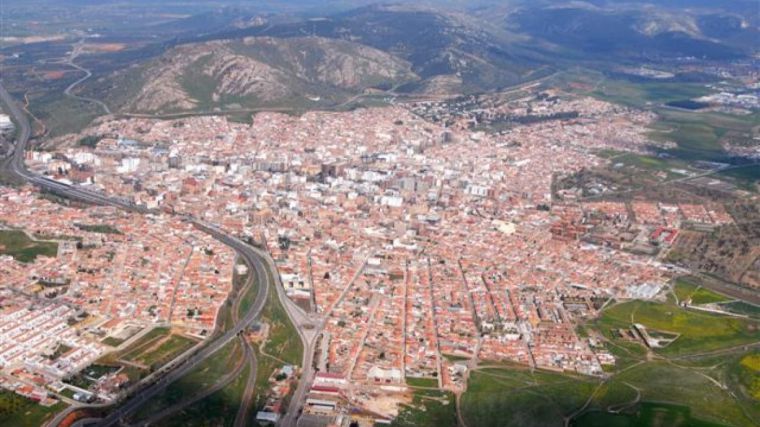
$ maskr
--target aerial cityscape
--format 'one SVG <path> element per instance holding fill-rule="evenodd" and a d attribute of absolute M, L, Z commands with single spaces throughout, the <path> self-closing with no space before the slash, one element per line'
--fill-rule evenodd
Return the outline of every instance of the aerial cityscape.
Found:
<path fill-rule="evenodd" d="M 567 426 L 757 426 L 760 419 L 760 16 L 756 0 L 513 1 L 431 2 L 186 0 L 153 1 L 5 0 L 0 9 L 0 426 L 415 426 L 428 427 Z"/>

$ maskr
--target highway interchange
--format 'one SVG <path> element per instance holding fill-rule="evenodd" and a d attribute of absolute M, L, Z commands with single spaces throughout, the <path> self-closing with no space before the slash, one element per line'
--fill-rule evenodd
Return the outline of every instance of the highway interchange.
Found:
<path fill-rule="evenodd" d="M 89 418 L 77 421 L 74 425 L 89 425 L 106 426 L 119 425 L 146 402 L 163 391 L 167 386 L 181 378 L 234 339 L 260 316 L 273 283 L 278 297 L 296 328 L 304 347 L 303 370 L 300 380 L 287 412 L 277 425 L 285 427 L 295 426 L 304 403 L 308 385 L 313 379 L 313 345 L 324 321 L 314 328 L 308 316 L 287 298 L 281 285 L 275 264 L 267 252 L 253 247 L 213 225 L 185 215 L 184 219 L 200 230 L 236 251 L 240 258 L 249 268 L 249 280 L 255 280 L 259 285 L 255 300 L 247 312 L 225 331 L 210 338 L 202 347 L 189 350 L 138 383 L 122 400 L 117 408 L 101 419 Z M 156 213 L 130 202 L 130 201 L 58 182 L 26 170 L 24 162 L 24 153 L 31 135 L 31 126 L 26 116 L 0 82 L 0 101 L 9 115 L 13 117 L 17 127 L 16 141 L 9 155 L 0 161 L 0 169 L 8 175 L 65 198 L 91 204 L 108 205 L 143 214 Z M 89 407 L 102 409 L 111 405 L 73 405 L 54 417 L 47 425 L 51 427 L 56 427 L 72 412 Z M 245 401 L 251 401 L 248 385 Z M 246 356 L 251 352 L 246 347 Z"/>

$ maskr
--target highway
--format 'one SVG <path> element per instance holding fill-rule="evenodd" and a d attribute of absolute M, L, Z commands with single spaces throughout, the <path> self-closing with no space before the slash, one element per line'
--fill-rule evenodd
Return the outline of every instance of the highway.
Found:
<path fill-rule="evenodd" d="M 276 267 L 268 253 L 255 248 L 228 234 L 211 224 L 205 223 L 188 216 L 182 216 L 185 220 L 191 223 L 199 230 L 207 234 L 236 251 L 249 268 L 250 280 L 256 280 L 259 286 L 255 300 L 245 315 L 226 331 L 219 335 L 214 336 L 200 349 L 188 352 L 156 371 L 145 379 L 126 396 L 119 407 L 97 422 L 97 426 L 112 426 L 120 422 L 135 411 L 144 403 L 164 390 L 167 386 L 185 375 L 236 337 L 260 315 L 265 305 L 271 285 L 272 278 L 279 279 Z M 24 154 L 31 135 L 31 127 L 29 121 L 0 82 L 0 99 L 6 110 L 14 119 L 18 128 L 16 141 L 11 155 L 0 162 L 0 167 L 15 177 L 66 198 L 101 205 L 108 205 L 139 213 L 149 213 L 153 212 L 126 200 L 61 183 L 31 172 L 26 169 L 24 161 Z M 311 379 L 311 357 L 313 350 L 309 344 L 313 340 L 307 340 L 302 325 L 293 316 L 293 303 L 285 296 L 281 286 L 276 286 L 278 297 L 299 332 L 299 336 L 304 344 L 304 373 L 298 387 L 296 403 L 302 401 L 305 388 L 304 379 Z M 71 407 L 61 412 L 47 425 L 57 427 L 69 413 L 87 406 Z M 288 427 L 296 424 L 297 415 L 290 413 L 288 418 L 279 424 Z M 101 408 L 109 405 L 92 405 Z"/>
<path fill-rule="evenodd" d="M 238 377 L 243 371 L 248 361 L 252 364 L 255 370 L 255 357 L 253 356 L 251 347 L 243 337 L 238 338 L 241 346 L 244 350 L 244 356 L 231 372 L 226 373 L 219 381 L 211 386 L 172 405 L 162 409 L 149 417 L 141 420 L 133 425 L 144 427 L 154 425 L 160 425 L 158 422 L 170 415 L 199 401 L 224 388 Z"/>

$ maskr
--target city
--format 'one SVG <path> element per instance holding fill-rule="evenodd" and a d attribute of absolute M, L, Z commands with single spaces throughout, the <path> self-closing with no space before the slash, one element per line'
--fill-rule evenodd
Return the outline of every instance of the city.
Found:
<path fill-rule="evenodd" d="M 609 96 L 606 81 L 592 82 L 593 73 L 558 72 L 500 90 L 450 97 L 431 92 L 401 97 L 394 89 L 367 90 L 336 106 L 295 112 L 278 107 L 155 114 L 109 112 L 73 132 L 41 137 L 39 120 L 2 85 L 0 216 L 0 384 L 0 410 L 12 425 L 205 425 L 358 426 L 600 425 L 606 421 L 682 416 L 682 421 L 642 421 L 644 425 L 748 425 L 760 414 L 756 384 L 760 354 L 760 247 L 756 142 L 758 70 L 738 65 L 730 69 L 748 90 L 722 84 L 673 102 L 629 101 L 632 82 L 614 83 L 622 95 Z M 689 113 L 732 123 L 719 148 L 697 156 L 678 133 L 694 125 Z M 614 69 L 641 78 L 664 80 L 676 74 L 640 67 Z M 697 407 L 700 387 L 720 404 Z M 534 397 L 545 393 L 553 406 L 544 408 Z M 359 98 L 367 104 L 342 108 Z M 8 408 L 27 407 L 25 416 Z"/>

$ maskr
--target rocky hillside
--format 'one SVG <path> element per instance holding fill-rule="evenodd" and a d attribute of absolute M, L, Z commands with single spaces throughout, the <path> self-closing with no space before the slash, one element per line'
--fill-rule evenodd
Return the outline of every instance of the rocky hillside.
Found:
<path fill-rule="evenodd" d="M 124 96 L 122 110 L 137 112 L 166 112 L 259 106 L 335 105 L 354 95 L 375 87 L 388 88 L 417 80 L 408 62 L 376 49 L 348 41 L 315 37 L 305 37 L 280 39 L 267 37 L 247 37 L 243 39 L 211 41 L 178 46 L 140 68 L 131 70 L 113 79 L 123 81 L 134 79 L 144 82 L 141 87 L 130 90 Z"/>
<path fill-rule="evenodd" d="M 514 85 L 536 77 L 536 69 L 548 73 L 545 58 L 535 53 L 533 48 L 522 43 L 526 38 L 481 19 L 476 19 L 465 13 L 432 9 L 420 6 L 392 4 L 388 5 L 373 5 L 322 18 L 248 28 L 217 34 L 211 37 L 232 38 L 251 36 L 265 36 L 285 39 L 310 35 L 331 39 L 348 40 L 389 53 L 410 63 L 415 74 L 421 78 L 420 82 L 402 87 L 400 92 L 437 92 L 443 88 L 451 94 L 486 91 Z"/>

